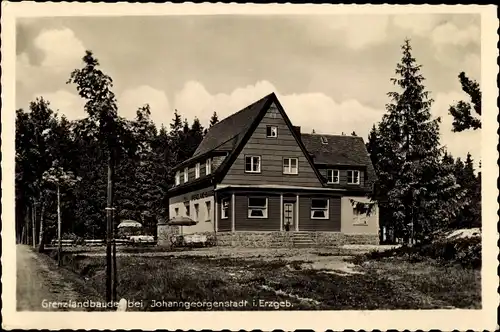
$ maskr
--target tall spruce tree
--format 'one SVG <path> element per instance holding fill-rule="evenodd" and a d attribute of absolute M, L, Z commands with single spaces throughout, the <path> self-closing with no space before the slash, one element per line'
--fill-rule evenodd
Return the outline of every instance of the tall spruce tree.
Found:
<path fill-rule="evenodd" d="M 396 77 L 390 80 L 401 90 L 387 93 L 392 101 L 386 105 L 387 111 L 378 125 L 378 129 L 372 132 L 371 139 L 376 138 L 377 143 L 369 142 L 371 155 L 378 177 L 374 196 L 382 208 L 386 209 L 396 236 L 407 241 L 411 239 L 421 240 L 454 218 L 458 208 L 455 204 L 460 193 L 452 172 L 452 166 L 442 163 L 443 151 L 439 143 L 439 119 L 432 119 L 430 109 L 432 102 L 423 84 L 425 79 L 420 72 L 421 68 L 412 55 L 410 41 L 406 39 L 402 47 L 402 58 L 396 69 Z"/>

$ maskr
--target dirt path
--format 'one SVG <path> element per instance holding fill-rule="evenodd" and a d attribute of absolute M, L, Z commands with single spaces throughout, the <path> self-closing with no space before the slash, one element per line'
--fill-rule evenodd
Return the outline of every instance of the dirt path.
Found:
<path fill-rule="evenodd" d="M 64 271 L 58 268 L 56 263 L 48 257 L 33 252 L 28 246 L 22 245 L 16 245 L 17 276 L 16 301 L 18 311 L 82 311 L 86 310 L 83 303 L 89 303 L 92 297 L 84 293 L 77 280 L 68 275 L 68 271 Z"/>

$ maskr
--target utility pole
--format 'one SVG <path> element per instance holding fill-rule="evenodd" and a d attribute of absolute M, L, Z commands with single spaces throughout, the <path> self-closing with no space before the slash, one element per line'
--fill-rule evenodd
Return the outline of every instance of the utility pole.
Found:
<path fill-rule="evenodd" d="M 114 287 L 113 282 L 113 271 L 112 252 L 113 232 L 113 175 L 114 171 L 113 166 L 113 162 L 111 146 L 112 145 L 108 144 L 109 149 L 108 150 L 108 168 L 107 191 L 107 205 L 106 210 L 107 220 L 106 243 L 106 301 L 111 302 L 114 297 L 113 291 Z"/>
<path fill-rule="evenodd" d="M 113 264 L 112 268 L 113 272 L 113 278 L 112 285 L 113 283 L 112 298 L 113 302 L 117 302 L 117 274 L 116 243 L 116 228 L 114 224 L 114 222 L 113 224 L 113 247 L 112 258 Z M 113 218 L 113 222 L 116 221 L 115 220 L 114 215 L 114 207 L 112 211 Z"/>
<path fill-rule="evenodd" d="M 60 198 L 60 185 L 59 183 L 60 179 L 59 179 L 56 185 L 57 185 L 57 204 L 58 224 L 58 266 L 61 266 L 61 262 L 62 244 L 62 224 L 61 219 Z"/>

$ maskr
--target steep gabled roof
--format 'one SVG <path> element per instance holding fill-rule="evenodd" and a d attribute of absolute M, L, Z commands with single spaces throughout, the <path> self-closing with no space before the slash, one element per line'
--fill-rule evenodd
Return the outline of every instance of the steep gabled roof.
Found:
<path fill-rule="evenodd" d="M 273 94 L 270 94 L 217 123 L 210 128 L 197 148 L 192 157 L 175 166 L 174 169 L 180 168 L 198 159 L 202 159 L 207 154 L 221 152 L 231 152 L 240 144 L 244 136 L 248 131 L 265 106 L 272 98 Z"/>
<path fill-rule="evenodd" d="M 301 140 L 300 136 L 294 129 L 289 119 L 275 94 L 271 93 L 211 127 L 191 158 L 175 166 L 175 170 L 214 153 L 227 152 L 228 154 L 223 162 L 216 171 L 208 176 L 199 178 L 194 181 L 187 184 L 187 186 L 214 180 L 213 179 L 220 181 L 225 175 L 234 161 L 273 102 L 276 105 L 290 129 L 299 146 L 313 169 L 319 181 L 322 182 L 321 176 L 313 163 L 311 158 Z M 185 185 L 172 187 L 169 191 L 176 191 Z"/>
<path fill-rule="evenodd" d="M 357 136 L 337 135 L 311 134 L 301 134 L 302 140 L 306 148 L 313 157 L 313 161 L 317 165 L 321 164 L 335 166 L 359 166 L 367 168 L 367 175 L 371 184 L 375 179 L 375 174 L 373 166 L 364 142 L 363 138 Z"/>
<path fill-rule="evenodd" d="M 201 156 L 213 150 L 219 149 L 223 149 L 231 151 L 241 140 L 252 124 L 258 116 L 266 103 L 271 98 L 272 94 L 270 94 L 248 106 L 236 113 L 222 120 L 210 128 L 202 141 L 194 153 L 193 157 Z"/>

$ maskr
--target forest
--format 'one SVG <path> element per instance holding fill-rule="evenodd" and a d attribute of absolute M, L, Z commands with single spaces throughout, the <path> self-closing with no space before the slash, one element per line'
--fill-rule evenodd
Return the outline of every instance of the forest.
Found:
<path fill-rule="evenodd" d="M 49 100 L 39 97 L 32 101 L 27 109 L 16 109 L 15 163 L 16 223 L 17 242 L 43 244 L 55 238 L 57 230 L 57 198 L 59 194 L 63 238 L 76 238 L 101 239 L 105 237 L 108 165 L 110 161 L 114 166 L 113 183 L 114 217 L 115 223 L 125 219 L 140 221 L 148 233 L 155 235 L 157 222 L 168 218 L 168 203 L 167 192 L 174 182 L 172 167 L 192 155 L 208 129 L 219 121 L 215 111 L 206 129 L 197 118 L 187 120 L 177 109 L 169 126 L 157 127 L 150 117 L 151 112 L 148 104 L 139 107 L 133 120 L 120 117 L 112 79 L 102 71 L 98 59 L 88 50 L 82 59 L 82 66 L 69 73 L 68 84 L 74 86 L 85 103 L 86 118 L 71 121 L 52 108 Z M 402 46 L 402 61 L 396 65 L 394 83 L 395 91 L 388 93 L 389 103 L 381 121 L 373 125 L 366 144 L 377 174 L 377 181 L 371 198 L 380 205 L 380 224 L 390 229 L 396 237 L 422 239 L 440 229 L 475 227 L 481 226 L 481 172 L 474 169 L 473 157 L 469 154 L 464 160 L 451 155 L 440 145 L 439 120 L 431 117 L 432 100 L 429 92 L 425 90 L 421 67 L 412 56 L 410 43 L 407 39 Z M 464 91 L 471 99 L 450 106 L 449 115 L 454 118 L 454 131 L 477 130 L 481 128 L 481 95 L 478 83 L 461 73 L 457 76 Z"/>

